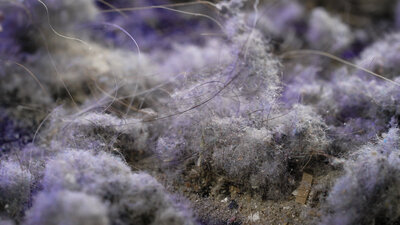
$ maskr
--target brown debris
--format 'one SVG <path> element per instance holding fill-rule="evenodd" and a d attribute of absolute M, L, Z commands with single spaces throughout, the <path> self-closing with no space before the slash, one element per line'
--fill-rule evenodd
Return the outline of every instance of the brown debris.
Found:
<path fill-rule="evenodd" d="M 312 175 L 307 173 L 303 173 L 302 180 L 299 187 L 297 189 L 296 198 L 295 200 L 297 203 L 306 204 L 307 199 L 310 192 L 311 187 L 312 183 L 313 177 Z"/>

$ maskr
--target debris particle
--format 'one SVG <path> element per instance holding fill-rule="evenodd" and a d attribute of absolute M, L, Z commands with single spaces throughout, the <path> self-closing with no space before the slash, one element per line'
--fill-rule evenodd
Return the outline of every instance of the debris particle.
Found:
<path fill-rule="evenodd" d="M 235 200 L 231 200 L 230 204 L 228 206 L 229 209 L 237 209 L 238 207 L 238 205 L 236 201 Z"/>
<path fill-rule="evenodd" d="M 297 203 L 306 204 L 306 201 L 310 192 L 311 187 L 312 183 L 313 177 L 312 175 L 307 173 L 303 173 L 302 180 L 299 187 L 298 188 L 294 193 L 295 197 L 296 195 L 296 200 L 295 200 Z"/>
<path fill-rule="evenodd" d="M 258 221 L 260 218 L 259 212 L 257 212 L 248 216 L 249 221 L 254 222 Z"/>

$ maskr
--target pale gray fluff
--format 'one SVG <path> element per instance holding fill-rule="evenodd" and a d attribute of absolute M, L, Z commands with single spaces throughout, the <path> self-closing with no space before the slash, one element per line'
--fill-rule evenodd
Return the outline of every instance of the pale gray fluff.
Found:
<path fill-rule="evenodd" d="M 350 28 L 347 24 L 343 23 L 341 19 L 336 17 L 331 16 L 325 9 L 321 8 L 315 8 L 311 13 L 308 23 L 309 26 L 306 37 L 309 45 L 314 48 L 319 50 L 331 52 L 337 52 L 342 50 L 349 46 L 353 42 L 354 36 Z"/>
<path fill-rule="evenodd" d="M 53 191 L 66 190 L 83 192 L 87 194 L 97 196 L 102 202 L 108 206 L 108 214 L 111 223 L 120 225 L 131 224 L 168 224 L 168 221 L 173 221 L 177 224 L 194 224 L 193 220 L 190 214 L 181 211 L 174 203 L 171 198 L 162 185 L 149 175 L 142 173 L 136 174 L 131 172 L 130 168 L 118 158 L 106 153 L 102 152 L 95 154 L 88 151 L 77 151 L 72 150 L 59 154 L 52 160 L 48 162 L 45 172 L 43 182 L 44 191 L 49 192 Z"/>
<path fill-rule="evenodd" d="M 149 136 L 149 130 L 146 124 L 142 123 L 141 120 L 132 118 L 125 120 L 109 114 L 92 112 L 89 112 L 82 115 L 62 120 L 61 127 L 62 132 L 58 135 L 57 140 L 63 147 L 81 149 L 88 149 L 98 151 L 107 151 L 111 152 L 115 151 L 122 152 L 127 156 L 132 155 L 139 154 L 139 152 L 147 150 L 147 143 Z"/>
<path fill-rule="evenodd" d="M 260 188 L 267 193 L 275 195 L 284 193 L 288 190 L 284 186 L 290 186 L 292 181 L 288 172 L 295 167 L 302 168 L 315 154 L 322 154 L 327 151 L 330 141 L 326 134 L 327 127 L 320 116 L 315 113 L 311 107 L 299 105 L 295 105 L 291 112 L 267 122 L 263 128 L 255 128 L 247 125 L 239 120 L 227 119 L 213 119 L 203 131 L 204 153 L 208 151 L 212 151 L 212 161 L 215 171 L 223 171 L 230 181 L 249 183 L 251 187 L 256 189 Z"/>
<path fill-rule="evenodd" d="M 41 0 L 33 4 L 36 4 L 34 9 L 37 16 L 41 19 L 42 23 L 48 26 L 52 26 L 54 29 L 64 31 L 70 31 L 73 27 L 92 20 L 98 15 L 99 11 L 96 6 L 94 1 L 84 0 Z"/>
<path fill-rule="evenodd" d="M 345 173 L 342 177 L 338 179 L 330 192 L 326 204 L 322 207 L 325 210 L 320 224 L 327 225 L 342 224 L 340 225 L 361 224 L 373 224 L 379 221 L 379 224 L 396 224 L 400 217 L 400 208 L 398 207 L 400 203 L 400 193 L 399 189 L 400 181 L 400 173 L 399 130 L 396 128 L 391 128 L 388 133 L 384 134 L 382 139 L 376 144 L 368 144 L 362 147 L 351 156 L 345 163 Z"/>
<path fill-rule="evenodd" d="M 396 32 L 388 35 L 382 39 L 377 41 L 363 51 L 360 56 L 356 61 L 356 64 L 362 67 L 370 70 L 375 71 L 384 76 L 390 78 L 398 77 L 400 75 L 400 71 L 398 66 L 400 61 L 400 55 L 398 51 L 397 51 L 400 47 L 400 33 Z M 358 72 L 361 73 L 366 73 L 364 72 Z M 370 76 L 369 74 L 366 76 Z"/>
<path fill-rule="evenodd" d="M 56 191 L 54 192 L 42 192 L 35 197 L 32 208 L 28 210 L 24 225 L 52 225 L 56 224 L 69 225 L 110 225 L 107 213 L 107 208 L 98 197 L 85 194 L 86 193 L 67 191 Z"/>
<path fill-rule="evenodd" d="M 27 207 L 27 203 L 29 202 L 30 194 L 31 183 L 33 182 L 33 178 L 31 174 L 27 168 L 22 166 L 19 162 L 15 161 L 10 161 L 5 159 L 1 159 L 0 162 L 0 216 L 5 215 L 11 218 L 20 219 L 23 212 Z"/>
<path fill-rule="evenodd" d="M 15 225 L 15 222 L 13 220 L 2 218 L 0 218 L 0 225 Z"/>

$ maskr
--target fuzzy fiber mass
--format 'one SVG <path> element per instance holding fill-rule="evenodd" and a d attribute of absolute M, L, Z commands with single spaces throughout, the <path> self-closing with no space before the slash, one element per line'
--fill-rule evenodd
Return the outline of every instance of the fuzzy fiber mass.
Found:
<path fill-rule="evenodd" d="M 172 0 L 0 0 L 0 225 L 124 225 L 319 224 L 323 225 L 382 224 L 400 224 L 400 53 L 400 1 L 354 0 L 323 1 L 270 0 L 176 1 Z M 307 186 L 301 177 L 313 177 Z M 305 192 L 305 203 L 297 200 Z"/>

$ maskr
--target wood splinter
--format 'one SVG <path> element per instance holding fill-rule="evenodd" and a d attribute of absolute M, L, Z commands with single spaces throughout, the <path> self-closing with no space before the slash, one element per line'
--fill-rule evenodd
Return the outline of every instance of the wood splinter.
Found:
<path fill-rule="evenodd" d="M 296 199 L 295 200 L 297 203 L 306 204 L 307 199 L 310 192 L 312 183 L 313 177 L 312 175 L 307 173 L 303 173 L 302 179 L 300 185 L 295 192 Z"/>

